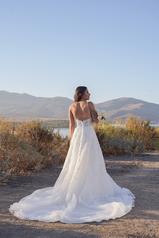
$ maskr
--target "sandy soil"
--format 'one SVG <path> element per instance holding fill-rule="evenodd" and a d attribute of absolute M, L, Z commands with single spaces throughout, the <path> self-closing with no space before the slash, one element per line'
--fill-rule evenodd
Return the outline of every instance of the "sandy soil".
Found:
<path fill-rule="evenodd" d="M 113 220 L 98 222 L 93 222 L 81 224 L 64 224 L 59 222 L 53 223 L 47 223 L 35 221 L 20 220 L 9 213 L 8 209 L 9 205 L 37 189 L 53 185 L 61 170 L 61 167 L 52 168 L 46 169 L 40 172 L 27 176 L 13 176 L 8 178 L 0 179 L 0 238 L 21 238 L 19 237 L 28 238 L 68 238 L 84 238 L 82 237 L 95 238 L 99 237 L 102 238 L 155 238 L 159 237 L 159 153 L 155 153 L 151 154 L 139 155 L 133 163 L 131 158 L 126 156 L 122 157 L 106 157 L 106 166 L 109 173 L 120 186 L 127 187 L 135 194 L 136 198 L 135 206 L 131 212 L 121 218 Z"/>

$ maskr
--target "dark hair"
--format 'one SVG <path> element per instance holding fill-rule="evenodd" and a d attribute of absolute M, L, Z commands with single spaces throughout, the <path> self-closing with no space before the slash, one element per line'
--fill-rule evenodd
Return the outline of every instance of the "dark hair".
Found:
<path fill-rule="evenodd" d="M 87 89 L 87 87 L 85 86 L 78 86 L 75 91 L 74 97 L 74 101 L 76 102 L 80 101 L 82 97 Z"/>

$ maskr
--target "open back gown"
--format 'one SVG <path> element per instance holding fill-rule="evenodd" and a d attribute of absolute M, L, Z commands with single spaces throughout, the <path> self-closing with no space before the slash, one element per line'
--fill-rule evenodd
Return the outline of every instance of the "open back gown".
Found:
<path fill-rule="evenodd" d="M 41 188 L 26 196 L 10 205 L 9 210 L 13 215 L 21 219 L 35 220 L 47 222 L 54 222 L 59 221 L 65 223 L 81 223 L 94 221 L 101 222 L 99 221 L 118 218 L 128 213 L 134 205 L 135 196 L 128 188 L 120 187 L 112 178 L 108 173 L 105 166 L 103 154 L 96 134 L 90 118 L 82 121 L 76 118 L 76 125 L 65 160 L 63 167 L 54 185 L 50 187 Z"/>

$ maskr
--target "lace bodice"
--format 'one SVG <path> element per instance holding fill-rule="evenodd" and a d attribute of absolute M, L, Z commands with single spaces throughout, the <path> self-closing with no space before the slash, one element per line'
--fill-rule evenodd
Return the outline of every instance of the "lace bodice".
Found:
<path fill-rule="evenodd" d="M 91 118 L 89 118 L 84 120 L 80 120 L 76 118 L 76 123 L 77 127 L 84 126 L 90 126 L 91 124 Z"/>

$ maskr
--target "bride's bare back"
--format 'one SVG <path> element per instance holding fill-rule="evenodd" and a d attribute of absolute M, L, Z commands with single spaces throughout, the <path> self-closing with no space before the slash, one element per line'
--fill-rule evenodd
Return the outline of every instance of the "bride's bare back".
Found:
<path fill-rule="evenodd" d="M 75 120 L 77 119 L 82 121 L 91 118 L 90 109 L 91 111 L 95 110 L 95 106 L 94 105 L 91 101 L 88 102 L 85 100 L 82 101 L 74 102 L 70 105 L 69 110 L 69 137 L 71 138 L 73 134 L 75 127 Z"/>
<path fill-rule="evenodd" d="M 71 109 L 73 110 L 71 110 L 74 117 L 75 118 L 77 118 L 79 120 L 85 120 L 91 117 L 90 113 L 89 104 L 91 102 L 83 101 L 78 101 L 80 102 L 75 102 L 73 103 Z"/>

